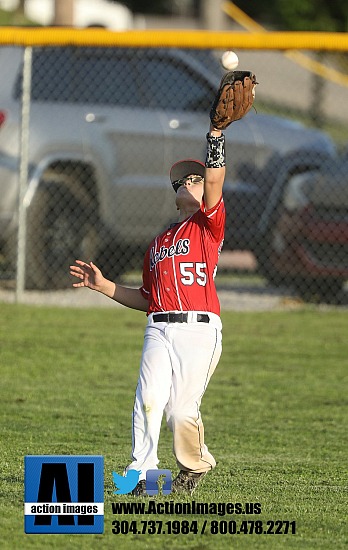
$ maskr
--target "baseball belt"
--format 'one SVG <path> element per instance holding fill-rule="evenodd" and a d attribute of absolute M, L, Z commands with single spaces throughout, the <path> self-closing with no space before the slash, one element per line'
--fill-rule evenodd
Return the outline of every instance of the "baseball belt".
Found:
<path fill-rule="evenodd" d="M 159 313 L 157 314 L 153 314 L 153 322 L 183 323 L 188 323 L 188 313 Z M 208 314 L 204 314 L 198 313 L 196 316 L 196 322 L 205 323 L 209 323 L 210 319 Z"/>

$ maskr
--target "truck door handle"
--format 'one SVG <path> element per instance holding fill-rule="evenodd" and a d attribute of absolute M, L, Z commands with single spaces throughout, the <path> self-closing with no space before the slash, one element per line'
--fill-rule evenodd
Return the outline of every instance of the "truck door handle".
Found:
<path fill-rule="evenodd" d="M 107 118 L 103 115 L 99 115 L 94 113 L 87 113 L 85 117 L 86 122 L 93 123 L 100 123 L 105 121 L 106 119 Z"/>
<path fill-rule="evenodd" d="M 191 127 L 191 124 L 188 122 L 183 122 L 179 120 L 174 118 L 169 121 L 169 127 L 174 130 L 177 129 L 187 129 Z"/>

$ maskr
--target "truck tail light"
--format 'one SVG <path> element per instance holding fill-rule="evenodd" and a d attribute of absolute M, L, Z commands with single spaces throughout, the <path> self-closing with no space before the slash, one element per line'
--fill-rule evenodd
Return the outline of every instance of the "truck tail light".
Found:
<path fill-rule="evenodd" d="M 6 115 L 5 111 L 0 110 L 0 129 L 1 127 L 5 121 L 6 117 Z"/>

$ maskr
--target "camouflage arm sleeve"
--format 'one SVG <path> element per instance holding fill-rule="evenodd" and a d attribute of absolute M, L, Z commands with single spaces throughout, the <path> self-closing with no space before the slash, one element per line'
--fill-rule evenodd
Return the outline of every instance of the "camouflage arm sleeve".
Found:
<path fill-rule="evenodd" d="M 218 168 L 222 167 L 226 165 L 225 152 L 225 137 L 223 134 L 219 137 L 213 136 L 208 133 L 206 136 L 207 140 L 206 158 L 205 165 L 208 168 Z"/>

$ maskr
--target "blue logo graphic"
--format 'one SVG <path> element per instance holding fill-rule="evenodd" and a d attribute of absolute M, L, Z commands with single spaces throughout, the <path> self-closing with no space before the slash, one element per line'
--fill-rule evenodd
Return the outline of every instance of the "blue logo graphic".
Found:
<path fill-rule="evenodd" d="M 113 481 L 117 489 L 114 493 L 121 495 L 129 493 L 135 488 L 138 482 L 141 471 L 133 470 L 128 470 L 125 476 L 117 474 L 117 473 L 112 471 Z"/>
<path fill-rule="evenodd" d="M 171 493 L 172 487 L 172 475 L 170 470 L 166 469 L 161 470 L 159 469 L 154 469 L 146 471 L 146 491 L 148 495 L 155 495 L 159 494 L 168 495 Z"/>
<path fill-rule="evenodd" d="M 102 534 L 104 530 L 104 460 L 102 456 L 28 455 L 25 459 L 25 473 L 24 477 L 25 493 L 25 533 L 32 534 Z"/>

